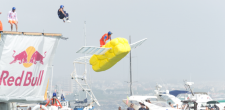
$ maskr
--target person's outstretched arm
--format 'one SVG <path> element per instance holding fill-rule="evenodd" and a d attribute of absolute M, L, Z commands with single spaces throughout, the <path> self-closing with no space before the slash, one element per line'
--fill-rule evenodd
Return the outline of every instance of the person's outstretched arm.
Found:
<path fill-rule="evenodd" d="M 105 36 L 104 39 L 104 43 L 106 43 L 106 40 L 107 36 Z"/>

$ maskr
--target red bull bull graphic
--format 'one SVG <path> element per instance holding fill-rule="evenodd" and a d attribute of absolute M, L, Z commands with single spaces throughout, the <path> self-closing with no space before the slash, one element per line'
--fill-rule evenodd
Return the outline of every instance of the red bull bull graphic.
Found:
<path fill-rule="evenodd" d="M 37 51 L 32 55 L 31 59 L 29 63 L 33 63 L 36 64 L 37 62 L 35 61 L 40 61 L 40 62 L 43 66 L 43 63 L 44 65 L 43 60 L 45 57 L 44 57 Z M 45 55 L 46 57 L 46 52 L 44 53 Z"/>
<path fill-rule="evenodd" d="M 22 72 L 21 76 L 16 77 L 16 78 L 13 76 L 9 76 L 9 72 L 7 71 L 2 71 L 2 73 L 0 77 L 0 87 L 1 85 L 8 86 L 13 86 L 11 85 L 20 86 L 39 86 L 41 85 L 44 72 L 44 70 L 41 70 L 38 77 L 32 77 L 33 73 L 28 71 L 27 72 L 24 80 L 24 75 L 25 71 L 22 71 Z"/>
<path fill-rule="evenodd" d="M 16 63 L 18 60 L 20 65 L 21 64 L 23 63 L 23 66 L 27 68 L 28 68 L 34 64 L 38 64 L 37 63 L 38 60 L 42 65 L 44 64 L 43 60 L 46 56 L 46 53 L 47 53 L 45 50 L 44 54 L 45 56 L 44 56 L 37 51 L 36 50 L 33 46 L 28 47 L 25 51 L 23 51 L 20 53 L 16 55 L 14 55 L 16 53 L 15 49 L 13 54 L 12 57 L 15 59 L 11 62 L 9 63 L 11 64 Z"/>
<path fill-rule="evenodd" d="M 14 59 L 10 64 L 17 62 L 15 61 L 20 61 L 19 64 L 23 63 L 27 63 L 27 55 L 26 51 L 24 51 L 15 56 L 13 55 L 17 52 L 14 50 L 14 52 L 12 56 Z"/>

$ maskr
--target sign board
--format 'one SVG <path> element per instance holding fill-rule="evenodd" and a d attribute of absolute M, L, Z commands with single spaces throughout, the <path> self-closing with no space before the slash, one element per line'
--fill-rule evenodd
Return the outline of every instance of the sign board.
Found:
<path fill-rule="evenodd" d="M 0 102 L 32 102 L 44 101 L 44 97 L 50 77 L 51 73 L 51 68 L 53 59 L 60 37 L 35 36 L 23 35 L 18 35 L 2 34 L 0 42 Z"/>

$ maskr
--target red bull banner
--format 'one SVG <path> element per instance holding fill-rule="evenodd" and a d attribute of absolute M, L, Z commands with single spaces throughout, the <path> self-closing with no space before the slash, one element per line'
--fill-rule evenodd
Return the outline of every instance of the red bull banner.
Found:
<path fill-rule="evenodd" d="M 2 42 L 0 46 L 0 102 L 10 101 L 15 102 L 20 102 L 43 101 L 48 81 L 51 74 L 51 70 L 52 62 L 57 46 L 59 39 L 58 37 L 37 36 L 17 35 L 1 35 Z"/>

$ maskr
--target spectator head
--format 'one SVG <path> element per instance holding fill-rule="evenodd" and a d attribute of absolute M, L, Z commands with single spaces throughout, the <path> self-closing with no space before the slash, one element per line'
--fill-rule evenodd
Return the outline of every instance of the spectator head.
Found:
<path fill-rule="evenodd" d="M 132 102 L 130 106 L 131 107 L 133 108 L 134 104 Z"/>
<path fill-rule="evenodd" d="M 118 110 L 121 110 L 121 107 L 119 106 Z"/>
<path fill-rule="evenodd" d="M 145 105 L 143 104 L 141 104 L 141 108 L 145 108 Z"/>
<path fill-rule="evenodd" d="M 57 97 L 56 93 L 54 91 L 53 96 L 53 97 Z"/>

